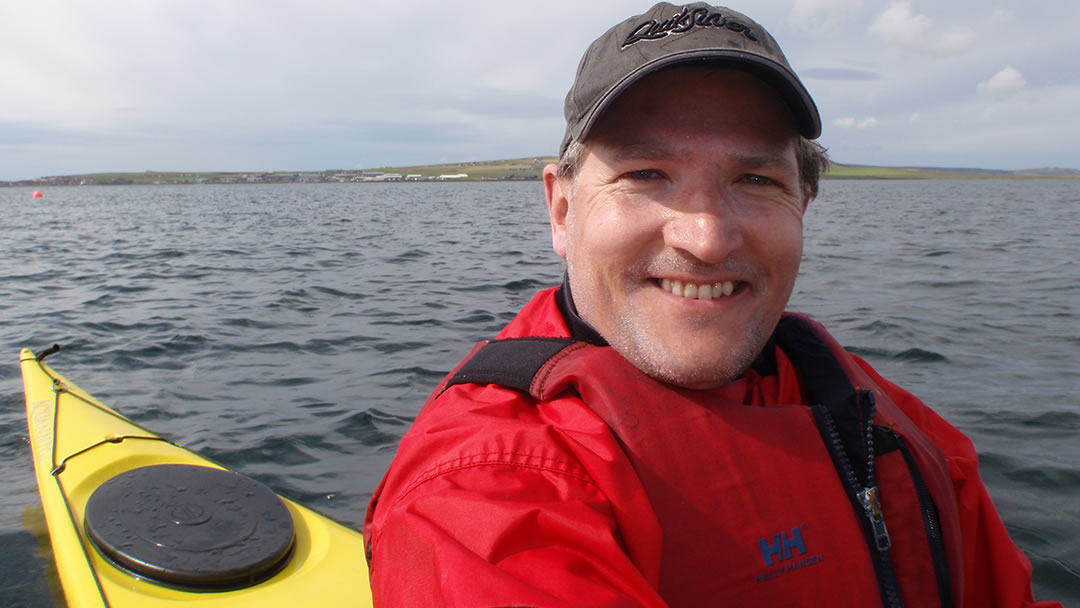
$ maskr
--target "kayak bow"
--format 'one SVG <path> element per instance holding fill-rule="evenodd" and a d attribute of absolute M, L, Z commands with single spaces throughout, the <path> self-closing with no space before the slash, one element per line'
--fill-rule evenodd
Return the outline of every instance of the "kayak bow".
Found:
<path fill-rule="evenodd" d="M 232 472 L 129 421 L 51 369 L 28 349 L 20 352 L 29 434 L 37 481 L 59 576 L 70 607 L 169 606 L 194 602 L 209 606 L 372 606 L 361 534 L 293 501 L 280 497 L 258 482 Z"/>

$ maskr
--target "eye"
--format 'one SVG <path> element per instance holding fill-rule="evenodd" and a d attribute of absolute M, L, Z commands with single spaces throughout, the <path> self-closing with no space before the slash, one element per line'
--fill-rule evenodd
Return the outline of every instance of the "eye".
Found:
<path fill-rule="evenodd" d="M 664 177 L 664 174 L 658 170 L 652 169 L 643 169 L 626 172 L 623 177 L 633 180 L 652 180 Z"/>
<path fill-rule="evenodd" d="M 755 174 L 748 174 L 742 178 L 743 180 L 753 185 L 771 185 L 775 183 L 772 179 L 767 177 Z"/>

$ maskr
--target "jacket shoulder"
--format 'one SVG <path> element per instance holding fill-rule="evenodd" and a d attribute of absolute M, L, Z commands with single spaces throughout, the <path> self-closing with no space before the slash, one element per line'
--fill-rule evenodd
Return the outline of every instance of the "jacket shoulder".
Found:
<path fill-rule="evenodd" d="M 497 385 L 468 383 L 449 386 L 425 407 L 401 442 L 382 489 L 381 506 L 386 507 L 405 501 L 422 487 L 440 479 L 468 469 L 474 480 L 466 491 L 482 493 L 488 489 L 480 477 L 488 473 L 500 476 L 510 473 L 528 477 L 544 477 L 535 483 L 572 484 L 585 488 L 596 486 L 590 464 L 600 461 L 596 454 L 608 453 L 618 445 L 603 421 L 575 396 L 569 395 L 541 403 L 516 390 Z"/>

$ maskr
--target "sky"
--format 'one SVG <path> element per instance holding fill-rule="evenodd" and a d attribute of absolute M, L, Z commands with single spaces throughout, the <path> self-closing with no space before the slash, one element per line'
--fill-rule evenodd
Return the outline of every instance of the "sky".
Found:
<path fill-rule="evenodd" d="M 111 171 L 257 171 L 353 169 L 555 155 L 564 130 L 562 103 L 584 49 L 606 29 L 652 4 L 619 0 L 548 0 L 538 3 L 415 0 L 407 4 L 360 0 L 6 0 L 0 8 L 0 180 Z M 1080 3 L 1067 0 L 903 0 L 733 0 L 731 5 L 768 28 L 819 105 L 824 128 L 821 140 L 836 162 L 875 165 L 1021 169 L 1041 167 L 1080 168 L 1080 35 Z"/>

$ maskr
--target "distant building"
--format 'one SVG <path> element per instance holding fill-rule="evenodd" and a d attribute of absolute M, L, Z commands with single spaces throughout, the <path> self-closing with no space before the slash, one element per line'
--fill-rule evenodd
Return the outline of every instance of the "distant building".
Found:
<path fill-rule="evenodd" d="M 365 173 L 361 179 L 361 181 L 368 182 L 373 182 L 402 181 L 403 179 L 402 175 L 398 173 L 379 173 L 371 175 Z"/>
<path fill-rule="evenodd" d="M 443 174 L 438 176 L 438 180 L 455 180 L 466 179 L 470 176 L 463 174 Z"/>

